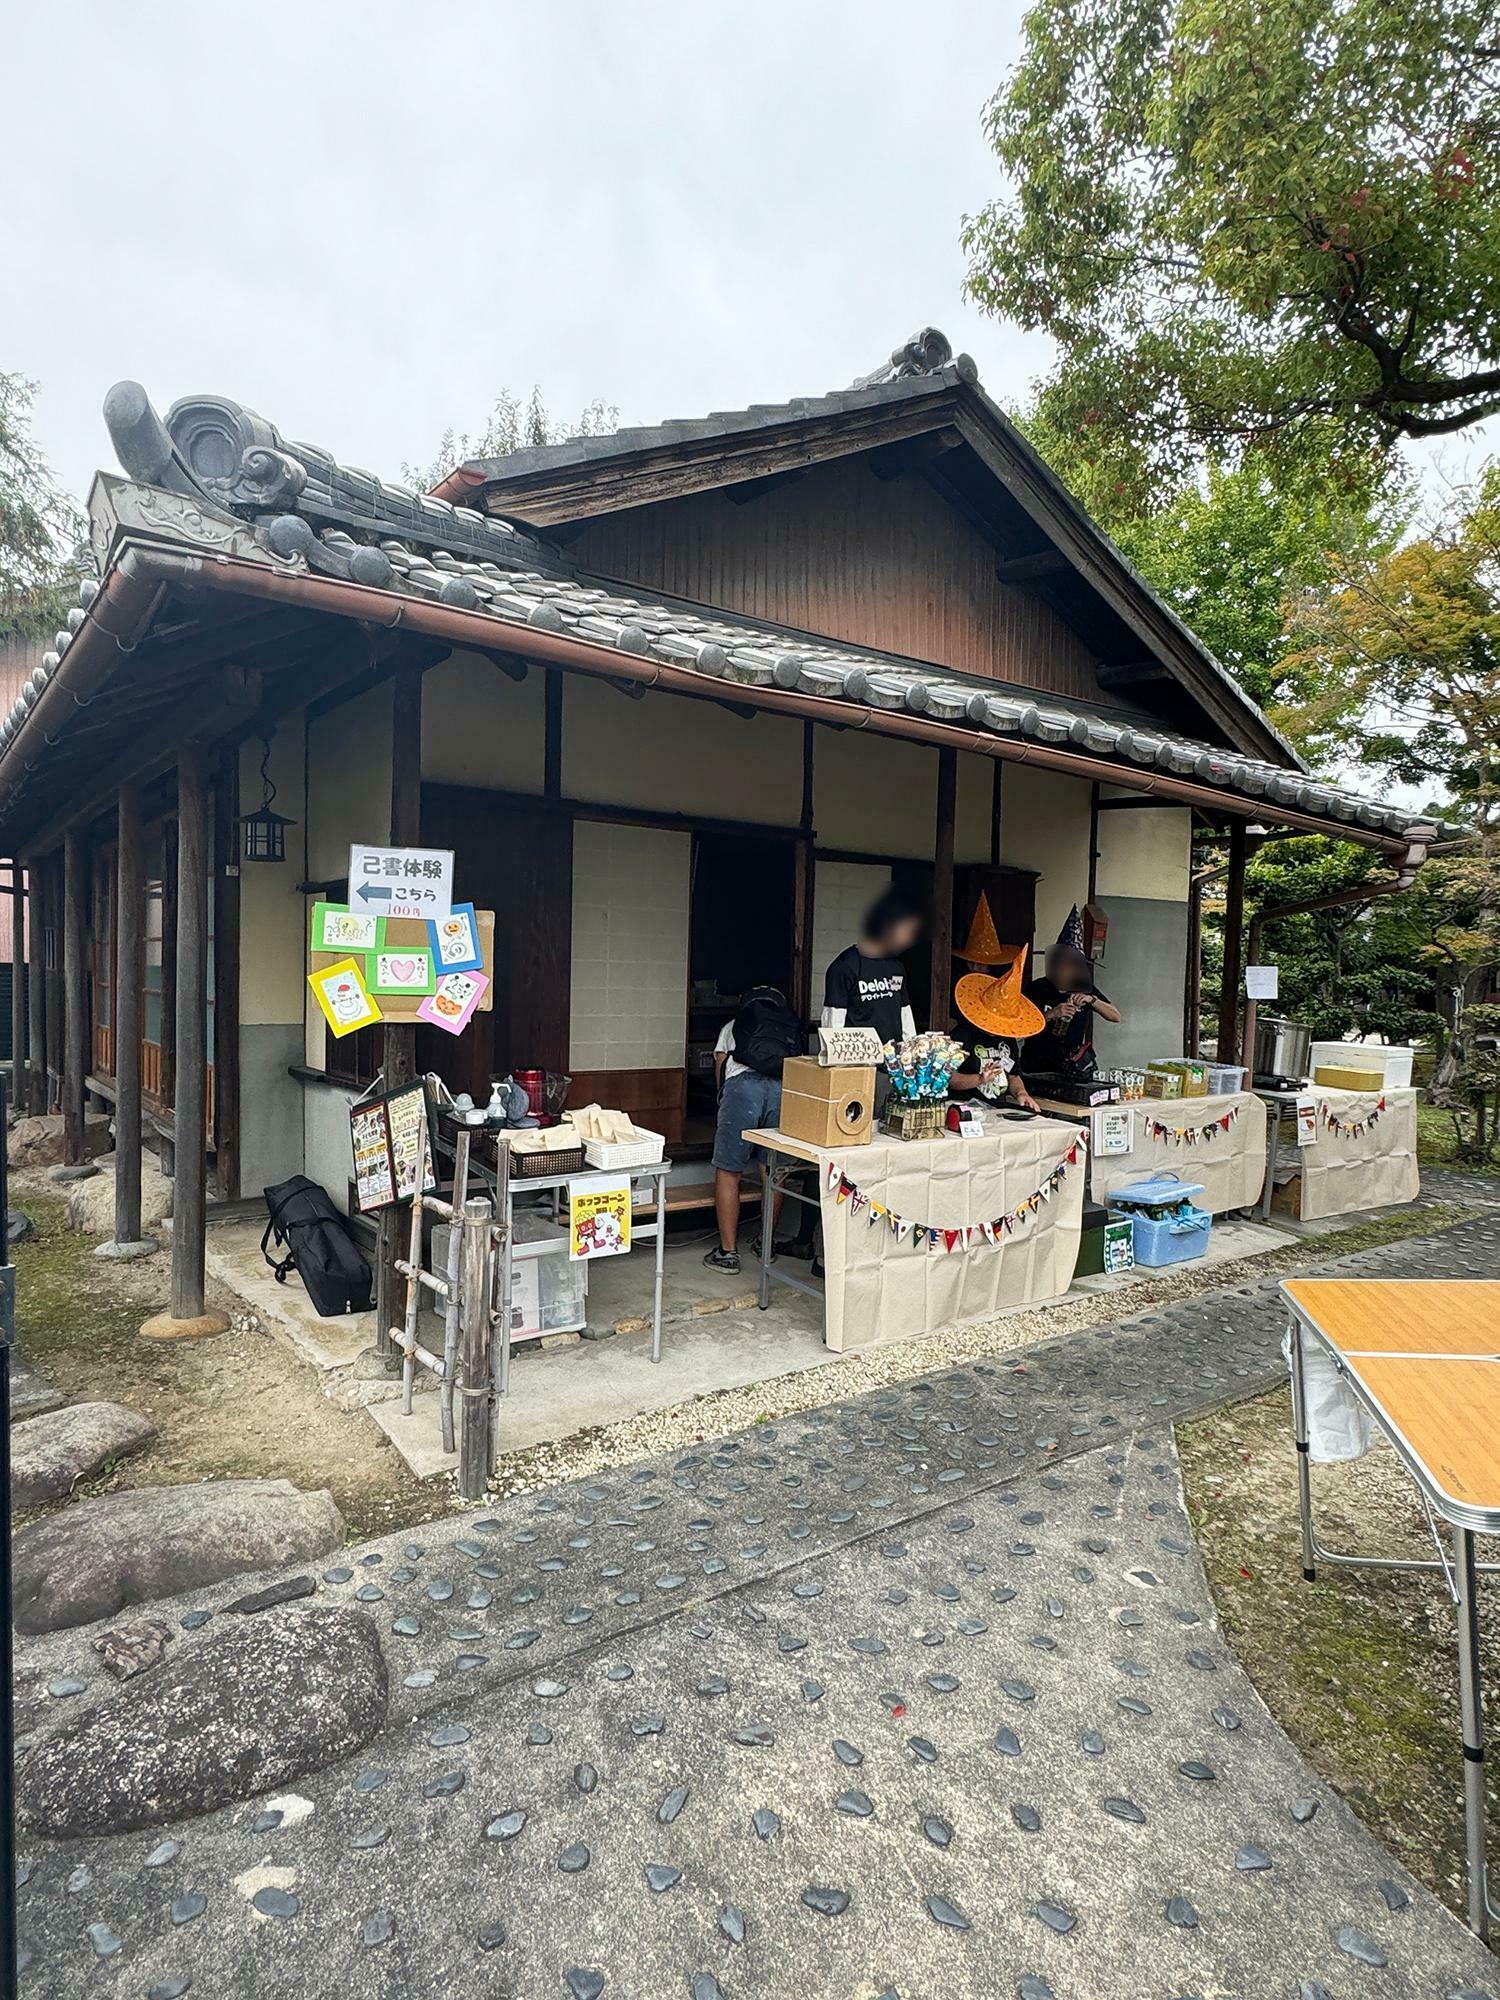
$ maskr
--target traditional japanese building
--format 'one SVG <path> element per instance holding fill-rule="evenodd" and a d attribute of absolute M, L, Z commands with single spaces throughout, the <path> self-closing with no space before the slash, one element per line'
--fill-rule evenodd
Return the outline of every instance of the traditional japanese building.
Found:
<path fill-rule="evenodd" d="M 849 390 L 468 462 L 425 496 L 345 464 L 222 396 L 189 396 L 161 415 L 133 382 L 110 390 L 104 413 L 121 470 L 100 472 L 88 500 L 97 576 L 0 727 L 0 850 L 25 862 L 35 888 L 30 966 L 31 1102 L 61 1104 L 78 1149 L 87 1098 L 115 1105 L 122 1156 L 154 1133 L 176 1158 L 175 1315 L 201 1310 L 204 1186 L 228 1200 L 302 1169 L 343 1199 L 349 1175 L 348 1103 L 366 1083 L 431 1067 L 473 1092 L 517 1064 L 570 1071 L 574 1097 L 629 1109 L 686 1155 L 705 1136 L 712 1039 L 744 984 L 774 979 L 815 1016 L 823 964 L 847 941 L 871 892 L 895 876 L 931 899 L 935 922 L 915 981 L 933 1019 L 948 1020 L 954 950 L 983 890 L 1006 942 L 1045 945 L 1075 902 L 1108 916 L 1102 979 L 1127 1016 L 1099 1045 L 1119 1061 L 1178 1050 L 1195 1036 L 1194 829 L 1228 834 L 1230 916 L 1221 1051 L 1238 1044 L 1239 899 L 1248 830 L 1323 832 L 1378 848 L 1407 881 L 1444 829 L 1310 777 L 1287 742 L 1094 525 L 936 331 L 926 330 Z M 334 1041 L 306 988 L 309 902 L 344 892 L 352 839 L 454 849 L 458 894 L 496 913 L 495 1004 L 458 1040 L 401 1024 Z M 119 1232 L 139 1234 L 124 1173 Z"/>

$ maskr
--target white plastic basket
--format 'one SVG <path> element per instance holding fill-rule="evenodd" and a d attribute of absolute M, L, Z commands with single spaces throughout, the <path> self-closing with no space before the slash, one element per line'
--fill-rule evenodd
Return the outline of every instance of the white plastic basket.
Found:
<path fill-rule="evenodd" d="M 658 1163 L 664 1158 L 665 1136 L 635 1126 L 632 1139 L 619 1141 L 585 1140 L 584 1145 L 585 1158 L 592 1166 L 607 1170 L 618 1170 Z"/>

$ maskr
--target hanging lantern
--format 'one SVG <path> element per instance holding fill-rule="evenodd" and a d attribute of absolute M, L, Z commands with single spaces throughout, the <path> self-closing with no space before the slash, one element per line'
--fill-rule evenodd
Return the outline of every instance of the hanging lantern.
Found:
<path fill-rule="evenodd" d="M 270 749 L 269 738 L 262 737 L 263 755 L 259 768 L 263 787 L 263 799 L 259 810 L 241 817 L 240 824 L 243 830 L 243 855 L 247 862 L 283 863 L 286 857 L 285 831 L 294 821 L 272 810 L 272 805 L 277 789 L 270 778 L 268 768 Z"/>

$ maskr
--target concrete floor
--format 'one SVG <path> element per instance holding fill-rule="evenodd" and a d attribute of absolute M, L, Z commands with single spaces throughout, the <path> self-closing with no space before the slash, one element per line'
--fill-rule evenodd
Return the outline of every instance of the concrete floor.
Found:
<path fill-rule="evenodd" d="M 511 1452 L 683 1404 L 703 1395 L 803 1372 L 836 1359 L 822 1344 L 820 1303 L 778 1285 L 764 1314 L 755 1305 L 757 1266 L 749 1248 L 753 1225 L 742 1232 L 742 1272 L 734 1277 L 705 1268 L 702 1255 L 709 1238 L 706 1226 L 669 1245 L 666 1255 L 662 1360 L 650 1359 L 650 1317 L 653 1268 L 650 1246 L 591 1268 L 588 1311 L 590 1338 L 565 1335 L 517 1347 L 502 1418 L 502 1449 Z M 432 1377 L 420 1370 L 412 1415 L 402 1412 L 398 1380 L 359 1380 L 352 1371 L 355 1358 L 374 1337 L 374 1314 L 320 1321 L 295 1277 L 278 1287 L 260 1256 L 258 1227 L 228 1223 L 208 1231 L 209 1274 L 247 1300 L 271 1330 L 319 1372 L 325 1392 L 344 1407 L 364 1406 L 420 1478 L 438 1477 L 455 1468 L 456 1458 L 442 1450 L 439 1404 Z M 1076 1279 L 1074 1293 L 1129 1293 L 1145 1283 L 1267 1253 L 1360 1219 L 1353 1216 L 1313 1225 L 1216 1218 L 1205 1258 L 1164 1272 L 1144 1270 Z M 439 1352 L 443 1330 L 436 1314 L 422 1315 L 422 1344 Z M 784 1267 L 805 1275 L 808 1265 L 790 1262 Z"/>

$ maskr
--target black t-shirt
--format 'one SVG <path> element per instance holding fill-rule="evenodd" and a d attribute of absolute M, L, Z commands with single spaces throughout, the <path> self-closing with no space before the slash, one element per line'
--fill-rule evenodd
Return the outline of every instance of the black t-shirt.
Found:
<path fill-rule="evenodd" d="M 1094 1016 L 1092 1008 L 1084 1008 L 1066 1021 L 1048 1022 L 1044 1030 L 1024 1043 L 1023 1064 L 1027 1074 L 1056 1072 L 1071 1069 L 1088 1070 L 1094 1068 L 1093 1031 Z M 1027 981 L 1024 992 L 1044 1012 L 1067 997 L 1050 978 L 1044 976 Z M 1107 997 L 1090 981 L 1084 986 L 1074 989 L 1107 1001 Z"/>
<path fill-rule="evenodd" d="M 907 1003 L 905 966 L 899 959 L 866 957 L 852 944 L 830 961 L 825 978 L 824 1008 L 844 1010 L 846 1026 L 872 1026 L 885 1042 L 901 1040 L 903 1009 Z"/>

